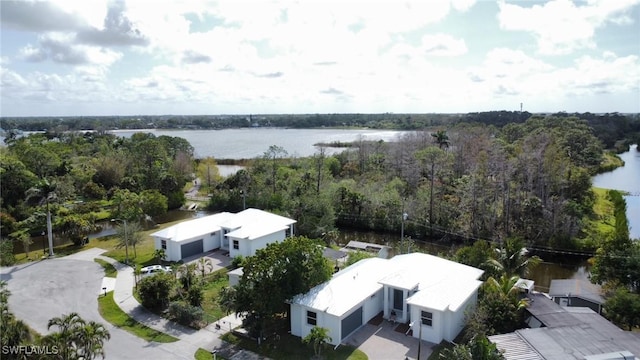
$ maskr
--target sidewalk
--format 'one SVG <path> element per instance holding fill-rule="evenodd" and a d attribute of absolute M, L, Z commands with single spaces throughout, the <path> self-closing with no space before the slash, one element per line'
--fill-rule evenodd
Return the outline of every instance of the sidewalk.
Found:
<path fill-rule="evenodd" d="M 233 314 L 219 320 L 220 329 L 216 329 L 215 322 L 202 329 L 198 330 L 186 327 L 166 319 L 155 314 L 144 308 L 133 296 L 133 289 L 135 284 L 133 268 L 108 257 L 92 253 L 94 257 L 108 262 L 114 266 L 118 272 L 115 282 L 114 293 L 114 300 L 119 307 L 133 319 L 155 330 L 162 332 L 180 339 L 178 342 L 162 344 L 165 346 L 170 346 L 175 345 L 175 354 L 189 352 L 192 357 L 199 347 L 209 351 L 222 346 L 223 342 L 219 337 L 231 329 L 241 325 L 241 320 Z"/>

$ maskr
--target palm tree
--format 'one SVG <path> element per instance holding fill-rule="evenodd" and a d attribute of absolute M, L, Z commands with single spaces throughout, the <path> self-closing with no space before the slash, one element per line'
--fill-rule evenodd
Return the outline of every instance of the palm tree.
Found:
<path fill-rule="evenodd" d="M 303 343 L 311 345 L 317 358 L 320 354 L 322 349 L 327 342 L 333 339 L 328 335 L 329 331 L 327 328 L 314 326 L 311 330 L 309 334 L 302 340 Z"/>
<path fill-rule="evenodd" d="M 184 289 L 187 290 L 196 283 L 196 278 L 195 274 L 197 265 L 193 263 L 189 263 L 181 266 L 178 270 L 180 274 L 180 281 Z"/>
<path fill-rule="evenodd" d="M 53 242 L 52 225 L 50 207 L 50 202 L 54 201 L 57 197 L 55 192 L 57 185 L 48 181 L 47 179 L 43 179 L 34 186 L 26 191 L 26 198 L 27 202 L 34 201 L 41 205 L 46 203 L 47 217 L 47 229 L 49 248 L 49 257 L 54 256 L 53 247 Z"/>
<path fill-rule="evenodd" d="M 437 143 L 440 149 L 447 148 L 448 148 L 450 144 L 448 135 L 447 135 L 446 131 L 442 130 L 439 130 L 435 133 L 431 133 L 431 136 L 434 137 L 435 142 Z"/>
<path fill-rule="evenodd" d="M 90 360 L 95 359 L 98 355 L 103 359 L 105 358 L 104 341 L 110 339 L 110 333 L 102 324 L 92 321 L 88 322 L 80 331 L 78 345 L 81 355 L 85 359 Z"/>
<path fill-rule="evenodd" d="M 212 272 L 213 270 L 213 264 L 210 258 L 203 257 L 198 260 L 197 265 L 198 263 L 198 268 L 200 271 L 203 277 L 206 275 L 207 271 Z"/>
<path fill-rule="evenodd" d="M 9 311 L 8 304 L 8 299 L 11 294 L 7 287 L 7 282 L 0 280 L 0 344 L 8 346 L 16 346 L 21 344 L 25 341 L 30 339 L 30 335 L 26 324 L 20 320 L 16 319 L 14 315 Z"/>
<path fill-rule="evenodd" d="M 117 248 L 132 246 L 134 253 L 133 257 L 136 258 L 137 256 L 136 245 L 141 243 L 143 238 L 141 231 L 142 229 L 138 221 L 127 221 L 127 226 L 117 226 L 116 229 L 117 235 L 121 242 L 116 245 Z"/>
<path fill-rule="evenodd" d="M 166 250 L 164 249 L 155 249 L 153 255 L 153 256 L 159 264 L 166 259 Z"/>
<path fill-rule="evenodd" d="M 488 278 L 485 284 L 485 290 L 499 295 L 510 302 L 518 311 L 525 308 L 529 304 L 525 298 L 520 298 L 520 289 L 516 285 L 520 278 L 517 276 L 511 276 L 503 275 L 498 279 L 492 277 Z"/>
<path fill-rule="evenodd" d="M 218 295 L 217 301 L 221 308 L 225 313 L 227 315 L 235 311 L 235 303 L 236 289 L 233 287 L 222 287 Z"/>
<path fill-rule="evenodd" d="M 523 245 L 523 241 L 517 238 L 514 238 L 506 240 L 501 248 L 496 249 L 497 257 L 488 260 L 483 266 L 494 273 L 492 274 L 500 274 L 502 273 L 508 276 L 516 275 L 520 277 L 525 277 L 529 276 L 534 267 L 538 265 L 542 260 L 537 256 L 527 256 L 528 251 Z"/>
<path fill-rule="evenodd" d="M 81 338 L 81 330 L 86 324 L 84 320 L 77 313 L 74 312 L 60 317 L 55 317 L 49 320 L 48 325 L 48 329 L 54 326 L 58 326 L 58 331 L 55 333 L 48 336 L 51 336 L 49 340 L 53 343 L 57 345 L 60 350 L 63 359 L 69 359 L 76 356 L 78 352 L 77 348 Z"/>

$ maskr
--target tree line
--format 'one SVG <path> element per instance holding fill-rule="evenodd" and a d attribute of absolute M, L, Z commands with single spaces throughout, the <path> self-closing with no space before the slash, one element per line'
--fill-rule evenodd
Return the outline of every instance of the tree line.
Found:
<path fill-rule="evenodd" d="M 69 131 L 103 131 L 117 129 L 214 129 L 260 127 L 307 128 L 332 127 L 362 127 L 380 129 L 419 130 L 430 127 L 447 127 L 463 123 L 482 124 L 499 128 L 512 123 L 520 124 L 525 122 L 532 116 L 545 116 L 545 114 L 535 114 L 525 111 L 507 111 L 503 110 L 454 114 L 440 114 L 436 113 L 422 114 L 383 113 L 375 114 L 349 113 L 327 114 L 274 114 L 220 115 L 172 115 L 154 116 L 148 115 L 126 116 L 31 117 L 0 117 L 0 128 L 7 130 L 6 137 L 17 137 L 17 131 L 43 131 L 54 133 Z M 594 129 L 597 137 L 607 149 L 614 149 L 618 152 L 626 151 L 629 144 L 640 143 L 640 114 L 621 114 L 616 112 L 603 114 L 558 112 L 549 115 L 555 117 L 576 117 L 586 121 L 588 125 Z"/>
<path fill-rule="evenodd" d="M 183 189 L 186 182 L 191 179 L 194 165 L 193 147 L 182 138 L 139 133 L 127 139 L 118 137 L 112 134 L 64 132 L 55 134 L 47 133 L 38 133 L 23 137 L 8 139 L 6 147 L 0 148 L 0 182 L 2 186 L 0 200 L 2 233 L 3 243 L 3 263 L 10 262 L 12 251 L 8 248 L 11 242 L 21 242 L 28 255 L 31 236 L 52 231 L 78 245 L 86 241 L 86 236 L 96 229 L 96 220 L 115 218 L 132 222 L 163 214 L 182 205 L 185 200 Z"/>
<path fill-rule="evenodd" d="M 314 156 L 306 158 L 290 158 L 284 148 L 273 146 L 244 170 L 208 188 L 211 197 L 209 205 L 210 210 L 241 211 L 243 204 L 285 214 L 298 220 L 299 233 L 312 237 L 328 236 L 336 227 L 399 233 L 402 226 L 406 234 L 414 238 L 446 241 L 484 239 L 495 241 L 512 237 L 522 238 L 528 246 L 549 246 L 558 248 L 595 250 L 594 244 L 581 241 L 586 235 L 585 223 L 593 214 L 594 195 L 591 190 L 591 175 L 597 172 L 603 156 L 602 145 L 586 122 L 574 117 L 534 117 L 522 124 L 507 124 L 502 129 L 478 124 L 462 124 L 435 132 L 420 131 L 405 135 L 393 142 L 357 140 L 348 151 L 330 155 L 321 146 Z"/>

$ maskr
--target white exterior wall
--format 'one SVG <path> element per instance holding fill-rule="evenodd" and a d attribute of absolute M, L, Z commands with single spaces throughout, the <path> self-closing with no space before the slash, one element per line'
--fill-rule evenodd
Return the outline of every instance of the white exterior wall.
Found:
<path fill-rule="evenodd" d="M 369 296 L 340 317 L 316 310 L 306 308 L 299 305 L 291 305 L 291 330 L 292 334 L 303 338 L 308 335 L 314 326 L 307 324 L 307 311 L 314 311 L 317 315 L 317 322 L 316 326 L 325 328 L 329 330 L 328 334 L 332 340 L 328 342 L 333 345 L 339 345 L 342 339 L 341 326 L 342 320 L 359 308 L 362 307 L 363 326 L 372 318 L 382 311 L 383 305 L 383 288 L 375 293 L 373 297 Z"/>
<path fill-rule="evenodd" d="M 303 338 L 309 334 L 314 325 L 307 324 L 307 311 L 312 311 L 316 313 L 317 317 L 317 322 L 315 326 L 328 329 L 328 334 L 331 339 L 330 344 L 337 345 L 340 343 L 340 338 L 341 322 L 339 317 L 325 313 L 325 312 L 307 308 L 300 305 L 295 305 L 291 305 L 291 334 Z"/>
<path fill-rule="evenodd" d="M 292 304 L 290 308 L 291 326 L 291 334 L 299 337 L 303 337 L 302 334 L 302 306 L 298 305 Z"/>
<path fill-rule="evenodd" d="M 203 251 L 205 252 L 220 248 L 221 242 L 221 237 L 220 235 L 221 231 L 215 231 L 217 232 L 207 234 L 203 238 Z"/>
<path fill-rule="evenodd" d="M 255 252 L 260 249 L 265 248 L 268 244 L 277 242 L 281 241 L 285 239 L 285 230 L 279 231 L 262 237 L 251 240 L 244 239 L 249 243 L 248 249 L 250 253 L 243 256 L 250 256 L 255 255 Z"/>
<path fill-rule="evenodd" d="M 418 306 L 413 305 L 410 307 L 411 311 L 411 315 L 410 319 L 413 324 L 412 328 L 413 332 L 413 337 L 418 338 L 420 337 L 420 331 L 421 331 L 422 340 L 428 341 L 434 343 L 439 343 L 443 340 L 444 326 L 446 319 L 442 312 L 431 309 L 418 307 Z M 432 322 L 432 326 L 422 325 L 421 318 L 421 311 L 427 311 L 433 313 Z M 423 328 L 420 330 L 420 326 Z"/>
<path fill-rule="evenodd" d="M 458 335 L 462 330 L 465 324 L 465 318 L 467 312 L 474 308 L 477 302 L 477 292 L 474 292 L 456 312 L 448 312 L 450 320 L 447 323 L 451 325 L 446 330 L 444 334 L 444 338 L 448 341 L 453 341 Z"/>
<path fill-rule="evenodd" d="M 414 305 L 410 307 L 411 322 L 414 324 L 412 328 L 414 337 L 419 338 L 420 325 L 422 325 L 422 338 L 423 340 L 435 343 L 439 343 L 443 340 L 452 341 L 456 338 L 463 328 L 465 323 L 466 310 L 475 307 L 477 300 L 477 292 L 474 292 L 457 311 L 453 312 L 448 310 L 440 311 L 419 307 Z M 433 314 L 432 326 L 423 325 L 421 323 L 421 311 L 427 311 Z"/>
<path fill-rule="evenodd" d="M 333 345 L 339 345 L 341 342 L 341 319 L 335 316 L 323 313 L 323 323 L 322 327 L 329 329 L 329 336 L 331 337 L 331 341 L 327 342 Z"/>
<path fill-rule="evenodd" d="M 366 323 L 378 314 L 383 311 L 384 301 L 384 291 L 385 290 L 381 289 L 372 295 L 373 297 L 370 296 L 365 302 L 363 308 L 363 322 Z"/>
<path fill-rule="evenodd" d="M 241 239 L 229 237 L 229 257 L 233 258 L 239 255 L 246 257 L 255 255 L 256 251 L 260 249 L 265 248 L 268 244 L 278 242 L 284 240 L 285 236 L 285 230 L 281 231 L 258 238 L 252 240 L 248 239 Z M 238 239 L 239 245 L 239 249 L 233 249 L 233 241 Z"/>
<path fill-rule="evenodd" d="M 181 252 L 180 245 L 173 241 L 167 239 L 163 239 L 158 237 L 154 237 L 154 241 L 155 249 L 162 249 L 162 243 L 161 245 L 162 240 L 166 240 L 166 247 L 165 251 L 166 255 L 166 260 L 171 261 L 179 261 L 181 258 Z"/>
<path fill-rule="evenodd" d="M 179 261 L 182 259 L 181 250 L 181 246 L 201 239 L 203 240 L 203 251 L 206 252 L 219 248 L 221 244 L 221 231 L 215 231 L 217 232 L 204 234 L 190 239 L 177 242 L 169 239 L 163 239 L 158 237 L 154 237 L 154 241 L 155 249 L 161 249 L 161 241 L 166 240 L 166 259 L 169 261 Z"/>

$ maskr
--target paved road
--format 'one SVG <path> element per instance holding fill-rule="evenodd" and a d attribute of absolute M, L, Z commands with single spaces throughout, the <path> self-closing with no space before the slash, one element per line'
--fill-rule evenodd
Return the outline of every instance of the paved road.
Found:
<path fill-rule="evenodd" d="M 8 287 L 12 294 L 9 299 L 9 306 L 11 311 L 35 330 L 42 334 L 48 334 L 47 323 L 50 318 L 76 311 L 84 320 L 93 320 L 104 324 L 111 334 L 111 340 L 105 344 L 107 359 L 153 359 L 157 360 L 170 359 L 193 359 L 194 345 L 185 347 L 184 341 L 162 344 L 145 341 L 123 330 L 114 327 L 100 316 L 98 312 L 97 297 L 101 290 L 101 285 L 104 272 L 101 266 L 92 260 L 97 251 L 89 251 L 88 253 L 77 256 L 46 260 L 0 269 L 0 277 L 8 282 Z"/>

